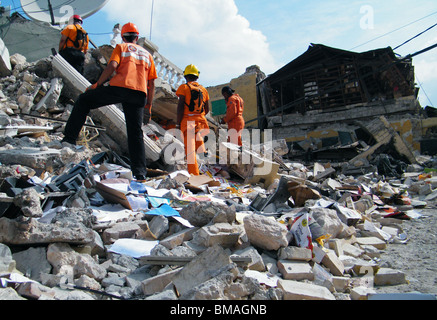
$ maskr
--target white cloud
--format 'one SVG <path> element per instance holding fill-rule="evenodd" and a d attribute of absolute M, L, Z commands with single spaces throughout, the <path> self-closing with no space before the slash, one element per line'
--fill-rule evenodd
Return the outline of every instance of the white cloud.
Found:
<path fill-rule="evenodd" d="M 276 71 L 280 66 L 275 63 L 266 37 L 259 31 L 252 29 L 248 20 L 239 14 L 234 0 L 171 0 L 161 1 L 154 2 L 154 13 L 152 33 L 152 41 L 160 48 L 159 52 L 182 69 L 187 65 L 192 63 L 198 66 L 201 71 L 201 82 L 207 85 L 215 85 L 227 82 L 245 72 L 245 68 L 254 64 L 259 65 L 266 74 Z M 103 8 L 114 21 L 118 20 L 122 24 L 130 21 L 137 24 L 143 36 L 148 38 L 150 33 L 150 17 L 152 0 L 126 0 L 120 1 L 112 0 Z"/>

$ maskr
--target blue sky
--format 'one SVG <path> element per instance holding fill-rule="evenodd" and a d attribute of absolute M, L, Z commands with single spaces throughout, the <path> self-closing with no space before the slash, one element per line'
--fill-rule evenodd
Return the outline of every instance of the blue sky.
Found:
<path fill-rule="evenodd" d="M 201 82 L 207 86 L 222 84 L 244 73 L 247 67 L 256 64 L 267 74 L 274 72 L 306 51 L 310 43 L 318 43 L 343 49 L 361 52 L 389 46 L 395 47 L 437 23 L 437 0 L 366 0 L 362 1 L 358 0 L 277 0 L 273 1 L 257 0 L 155 0 L 152 33 L 150 32 L 152 0 L 110 0 L 102 10 L 85 20 L 85 27 L 97 45 L 110 43 L 112 27 L 117 23 L 135 22 L 139 27 L 143 36 L 149 38 L 151 33 L 153 42 L 160 48 L 159 52 L 182 69 L 187 65 L 193 63 L 201 69 Z M 420 101 L 423 106 L 430 105 L 437 107 L 437 49 L 416 57 L 413 61 L 416 68 L 417 82 L 422 85 Z M 404 55 L 413 53 L 437 43 L 437 26 L 416 39 L 396 50 L 397 54 Z M 1 0 L 2 5 L 19 6 L 19 0 Z"/>

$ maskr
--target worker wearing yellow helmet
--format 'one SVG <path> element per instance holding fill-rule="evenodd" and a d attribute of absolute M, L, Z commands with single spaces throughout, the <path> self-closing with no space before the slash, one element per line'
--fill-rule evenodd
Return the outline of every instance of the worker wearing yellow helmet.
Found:
<path fill-rule="evenodd" d="M 148 123 L 155 92 L 155 86 L 154 82 L 157 77 L 153 56 L 145 49 L 137 44 L 139 33 L 137 26 L 131 22 L 122 27 L 123 43 L 118 45 L 114 50 L 107 67 L 100 76 L 99 80 L 78 97 L 70 117 L 65 128 L 63 141 L 74 145 L 90 111 L 108 105 L 121 104 L 125 115 L 128 145 L 133 176 L 137 180 L 145 180 L 147 173 L 147 166 L 144 141 L 144 134 L 142 128 L 143 122 Z M 109 80 L 115 71 L 115 75 L 110 81 L 108 86 L 103 85 Z"/>
<path fill-rule="evenodd" d="M 197 154 L 202 154 L 206 152 L 203 139 L 209 132 L 209 128 L 206 116 L 210 110 L 209 102 L 210 98 L 207 90 L 201 85 L 197 81 L 200 75 L 199 69 L 195 65 L 191 64 L 186 67 L 184 73 L 186 84 L 181 85 L 177 90 L 176 94 L 179 98 L 177 113 L 177 125 L 183 133 L 187 162 L 188 172 L 193 175 L 200 175 L 197 159 Z"/>

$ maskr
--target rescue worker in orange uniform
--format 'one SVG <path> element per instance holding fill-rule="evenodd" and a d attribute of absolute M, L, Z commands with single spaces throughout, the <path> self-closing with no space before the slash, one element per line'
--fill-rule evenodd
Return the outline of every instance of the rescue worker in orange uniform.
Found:
<path fill-rule="evenodd" d="M 80 73 L 83 74 L 84 68 L 85 56 L 89 48 L 89 39 L 88 35 L 82 26 L 83 24 L 83 20 L 80 15 L 75 15 L 71 17 L 72 23 L 67 26 L 61 33 L 61 37 L 59 45 L 59 52 L 62 57 Z"/>
<path fill-rule="evenodd" d="M 147 173 L 147 165 L 142 124 L 150 122 L 150 114 L 155 93 L 155 80 L 157 76 L 155 65 L 152 55 L 145 49 L 137 44 L 139 33 L 137 26 L 131 22 L 122 27 L 123 43 L 118 45 L 114 50 L 107 67 L 100 76 L 99 80 L 78 97 L 65 129 L 63 142 L 75 144 L 88 115 L 90 110 L 109 105 L 121 103 L 123 107 L 126 123 L 128 146 L 130 156 L 132 172 L 136 180 L 145 180 Z M 111 79 L 108 86 L 103 85 L 115 72 L 115 76 Z"/>
<path fill-rule="evenodd" d="M 228 124 L 229 138 L 229 142 L 242 146 L 242 132 L 245 126 L 245 122 L 243 117 L 244 107 L 244 102 L 242 98 L 237 94 L 236 95 L 235 90 L 227 86 L 222 89 L 222 94 L 226 101 L 227 109 L 226 116 L 222 119 L 221 124 Z"/>
<path fill-rule="evenodd" d="M 199 77 L 200 73 L 197 67 L 193 65 L 188 65 L 183 73 L 187 83 L 182 85 L 177 90 L 176 94 L 179 98 L 177 113 L 177 125 L 183 134 L 185 147 L 185 151 L 188 167 L 188 172 L 193 175 L 200 175 L 197 159 L 197 154 L 204 154 L 206 151 L 203 138 L 209 133 L 209 128 L 206 116 L 210 112 L 209 101 L 210 99 L 208 91 L 201 85 L 197 81 Z"/>

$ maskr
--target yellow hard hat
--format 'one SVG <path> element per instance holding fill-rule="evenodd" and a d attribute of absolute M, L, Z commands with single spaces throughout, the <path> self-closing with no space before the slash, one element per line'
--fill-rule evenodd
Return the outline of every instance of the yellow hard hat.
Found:
<path fill-rule="evenodd" d="M 200 73 L 200 72 L 196 66 L 192 64 L 186 67 L 184 72 L 184 76 L 191 75 L 193 75 L 199 77 Z"/>

